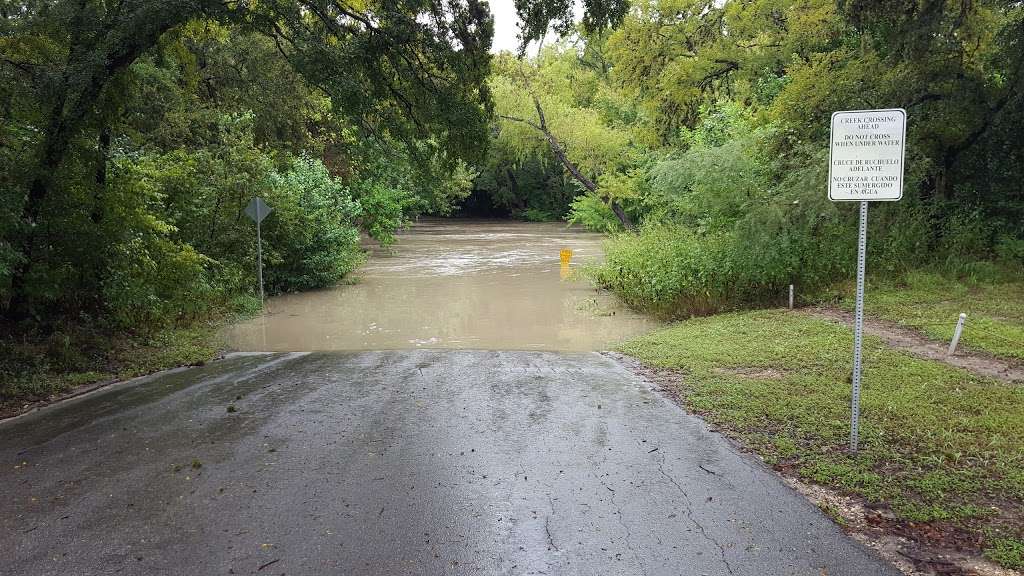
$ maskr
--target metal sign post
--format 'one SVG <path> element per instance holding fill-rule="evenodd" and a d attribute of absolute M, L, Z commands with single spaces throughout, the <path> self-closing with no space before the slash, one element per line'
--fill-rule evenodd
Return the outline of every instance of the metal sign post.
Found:
<path fill-rule="evenodd" d="M 850 449 L 855 452 L 858 448 L 862 354 L 863 314 L 864 287 L 867 233 L 868 202 L 863 200 L 860 204 L 858 243 L 856 294 L 855 323 L 854 332 L 854 349 L 851 403 Z"/>
<path fill-rule="evenodd" d="M 858 451 L 862 357 L 864 288 L 867 233 L 868 205 L 869 201 L 898 201 L 902 196 L 902 182 L 904 169 L 906 112 L 902 109 L 873 110 L 836 112 L 832 115 L 831 126 L 828 194 L 831 201 L 856 201 L 860 203 L 857 261 L 856 301 L 851 402 L 850 451 Z"/>
<path fill-rule="evenodd" d="M 257 231 L 258 274 L 259 290 L 262 305 L 265 299 L 264 294 L 262 256 L 261 223 L 273 210 L 259 197 L 254 197 L 244 210 L 245 214 L 256 223 Z"/>

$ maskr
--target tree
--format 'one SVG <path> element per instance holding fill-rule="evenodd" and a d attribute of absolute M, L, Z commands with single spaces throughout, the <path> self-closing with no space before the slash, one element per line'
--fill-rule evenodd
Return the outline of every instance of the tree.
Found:
<path fill-rule="evenodd" d="M 516 11 L 520 21 L 521 55 L 529 43 L 544 39 L 549 30 L 553 30 L 560 36 L 570 35 L 576 28 L 574 8 L 576 3 L 572 0 L 515 0 Z M 583 15 L 581 24 L 585 33 L 594 33 L 619 25 L 631 6 L 628 0 L 583 0 Z"/>
<path fill-rule="evenodd" d="M 549 47 L 534 61 L 522 61 L 506 56 L 499 57 L 492 83 L 500 126 L 500 138 L 524 160 L 532 156 L 551 155 L 588 192 L 599 195 L 615 214 L 624 228 L 632 229 L 633 223 L 621 205 L 621 199 L 601 190 L 595 180 L 596 175 L 626 169 L 632 161 L 631 137 L 629 133 L 609 125 L 591 105 L 593 94 L 601 84 L 601 79 L 592 71 L 580 65 L 576 49 L 562 45 Z"/>
<path fill-rule="evenodd" d="M 50 289 L 44 285 L 53 271 L 76 265 L 52 249 L 52 238 L 62 233 L 52 225 L 67 210 L 90 212 L 77 190 L 85 173 L 95 175 L 95 189 L 100 190 L 110 151 L 110 124 L 119 116 L 129 68 L 164 42 L 169 33 L 199 19 L 257 32 L 272 40 L 275 51 L 310 85 L 329 95 L 337 113 L 357 124 L 369 136 L 405 143 L 430 137 L 446 150 L 451 161 L 481 157 L 479 145 L 486 131 L 489 97 L 484 81 L 488 70 L 492 22 L 484 4 L 476 0 L 461 2 L 424 1 L 411 3 L 392 0 L 353 4 L 332 0 L 270 1 L 257 3 L 210 0 L 122 0 L 117 2 L 37 0 L 5 4 L 0 13 L 0 67 L 4 79 L 25 89 L 4 91 L 5 124 L 27 140 L 20 143 L 17 152 L 26 169 L 5 175 L 15 213 L 2 231 L 6 263 L 0 281 L 0 294 L 7 294 L 6 314 L 24 318 L 33 312 L 35 296 Z"/>

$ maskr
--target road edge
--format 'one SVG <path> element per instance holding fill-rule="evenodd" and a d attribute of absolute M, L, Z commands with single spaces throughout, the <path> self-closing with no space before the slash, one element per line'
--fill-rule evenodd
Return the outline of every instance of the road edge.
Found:
<path fill-rule="evenodd" d="M 47 399 L 34 401 L 26 404 L 20 409 L 9 413 L 0 412 L 0 426 L 23 418 L 32 414 L 62 405 L 70 401 L 121 387 L 140 384 L 147 380 L 238 357 L 267 355 L 276 354 L 276 352 L 227 352 L 221 351 L 217 356 L 205 361 L 174 366 L 126 378 L 114 378 L 80 385 L 68 391 Z"/>
<path fill-rule="evenodd" d="M 1021 576 L 1020 572 L 998 566 L 980 556 L 963 554 L 957 551 L 915 547 L 915 543 L 885 528 L 886 524 L 870 524 L 868 516 L 892 514 L 885 509 L 869 505 L 864 499 L 840 493 L 828 487 L 807 482 L 793 474 L 769 464 L 727 428 L 715 425 L 707 421 L 704 415 L 688 406 L 675 384 L 686 376 L 685 371 L 651 366 L 634 357 L 615 351 L 602 351 L 601 355 L 617 363 L 685 412 L 704 421 L 709 432 L 720 434 L 736 450 L 755 459 L 769 472 L 820 510 L 846 534 L 907 576 L 929 576 L 939 573 L 933 566 L 954 567 L 960 571 L 951 574 L 986 576 Z"/>

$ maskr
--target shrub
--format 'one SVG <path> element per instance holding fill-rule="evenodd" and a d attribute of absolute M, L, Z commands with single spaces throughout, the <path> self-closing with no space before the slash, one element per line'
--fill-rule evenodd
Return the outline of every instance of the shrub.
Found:
<path fill-rule="evenodd" d="M 587 230 L 598 232 L 615 232 L 621 230 L 621 226 L 613 211 L 601 198 L 594 194 L 579 195 L 570 205 L 570 211 L 566 218 L 567 223 L 583 225 Z"/>
<path fill-rule="evenodd" d="M 338 180 L 330 175 L 321 161 L 301 158 L 294 161 L 287 171 L 271 175 L 267 201 L 276 209 L 265 221 L 264 234 L 265 281 L 267 289 L 272 292 L 294 291 L 331 286 L 361 263 L 362 259 L 356 222 L 361 207 L 352 198 L 347 188 Z"/>
<path fill-rule="evenodd" d="M 120 155 L 112 163 L 106 194 L 110 209 L 99 218 L 109 243 L 104 254 L 107 269 L 103 279 L 104 303 L 114 324 L 128 329 L 147 330 L 186 324 L 232 306 L 241 293 L 256 292 L 256 226 L 240 212 L 253 196 L 263 196 L 274 211 L 262 224 L 266 289 L 271 293 L 323 287 L 335 283 L 362 262 L 357 221 L 361 210 L 346 187 L 329 173 L 321 161 L 304 158 L 288 160 L 284 171 L 275 170 L 271 157 L 254 145 L 247 118 L 229 118 L 222 122 L 220 141 L 206 148 L 163 153 Z"/>
<path fill-rule="evenodd" d="M 826 285 L 850 270 L 853 255 L 842 235 L 850 228 L 843 210 L 827 200 L 821 190 L 823 158 L 787 171 L 785 178 L 772 180 L 772 163 L 764 152 L 776 134 L 772 129 L 739 132 L 721 124 L 709 134 L 696 133 L 690 150 L 656 164 L 649 173 L 651 192 L 645 199 L 649 211 L 639 235 L 620 235 L 609 243 L 607 262 L 594 273 L 599 282 L 638 307 L 677 317 L 704 314 L 742 305 L 782 302 L 788 284 L 794 283 L 808 290 Z M 747 120 L 741 116 L 732 121 L 744 124 Z M 723 115 L 720 121 L 727 124 L 729 116 Z"/>
<path fill-rule="evenodd" d="M 858 204 L 830 202 L 825 193 L 829 150 L 819 142 L 801 142 L 773 125 L 753 129 L 750 118 L 726 106 L 692 131 L 684 131 L 682 142 L 687 148 L 670 154 L 650 167 L 641 203 L 644 223 L 638 235 L 617 235 L 609 244 L 607 262 L 593 273 L 599 281 L 636 306 L 672 316 L 687 316 L 742 306 L 782 303 L 789 283 L 797 285 L 800 294 L 813 295 L 837 281 L 855 276 Z M 977 281 L 1005 277 L 1008 269 L 1020 272 L 1021 241 L 1003 230 L 981 210 L 908 192 L 900 203 L 872 203 L 869 219 L 868 269 L 871 274 L 897 275 L 925 265 Z M 574 218 L 600 230 L 601 206 L 593 202 L 574 206 Z M 906 186 L 912 187 L 923 178 L 918 161 L 907 171 Z"/>
<path fill-rule="evenodd" d="M 700 235 L 679 226 L 659 225 L 645 227 L 638 235 L 619 234 L 606 244 L 606 262 L 591 271 L 596 281 L 602 286 L 616 291 L 626 302 L 635 307 L 669 315 L 685 315 L 706 314 L 723 308 L 728 303 L 730 288 L 723 280 L 728 271 L 728 259 L 722 257 L 729 252 L 730 237 L 723 234 Z"/>
<path fill-rule="evenodd" d="M 111 323 L 124 328 L 147 331 L 192 321 L 207 314 L 211 308 L 225 299 L 230 290 L 219 282 L 220 263 L 199 251 L 191 244 L 181 239 L 181 231 L 167 219 L 176 213 L 165 208 L 170 179 L 180 179 L 195 166 L 183 156 L 174 155 L 165 157 L 119 157 L 113 164 L 110 181 L 106 191 L 112 208 L 103 214 L 100 222 L 110 242 L 105 253 L 107 269 L 102 282 L 102 293 Z"/>
<path fill-rule="evenodd" d="M 121 326 L 145 330 L 190 322 L 207 314 L 212 306 L 221 300 L 223 292 L 216 282 L 213 270 L 215 262 L 195 251 L 191 246 L 177 244 L 157 234 L 137 238 L 117 246 L 104 287 L 104 294 L 112 314 L 111 318 Z"/>
<path fill-rule="evenodd" d="M 380 179 L 367 179 L 355 183 L 353 188 L 361 210 L 362 226 L 369 236 L 385 247 L 395 243 L 395 231 L 409 225 L 411 221 L 410 215 L 415 209 L 416 199 L 408 189 Z"/>

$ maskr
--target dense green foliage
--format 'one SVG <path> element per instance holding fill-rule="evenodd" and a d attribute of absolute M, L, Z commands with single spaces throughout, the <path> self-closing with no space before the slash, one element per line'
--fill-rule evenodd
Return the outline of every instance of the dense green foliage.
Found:
<path fill-rule="evenodd" d="M 479 159 L 489 99 L 482 83 L 488 69 L 491 23 L 484 4 L 446 4 L 442 14 L 429 2 L 397 5 L 386 0 L 353 6 L 316 0 L 300 2 L 223 3 L 198 0 L 67 3 L 41 0 L 5 4 L 0 13 L 0 95 L 2 180 L 0 222 L 0 313 L 6 322 L 48 330 L 64 322 L 101 321 L 128 329 L 150 329 L 196 319 L 255 286 L 255 228 L 240 212 L 250 198 L 262 195 L 275 210 L 264 225 L 268 289 L 273 292 L 325 286 L 337 281 L 360 261 L 359 230 L 386 244 L 416 213 L 445 213 L 468 193 L 473 174 L 465 161 Z"/>
<path fill-rule="evenodd" d="M 384 0 L 348 4 L 327 0 L 226 3 L 210 0 L 127 0 L 123 2 L 31 0 L 0 4 L 0 328 L 0 380 L 26 382 L 23 374 L 109 373 L 125 334 L 146 342 L 165 330 L 185 328 L 249 303 L 257 290 L 255 225 L 241 212 L 252 197 L 261 196 L 274 210 L 262 226 L 266 288 L 271 293 L 320 287 L 335 284 L 362 261 L 362 233 L 384 244 L 394 241 L 394 232 L 422 212 L 446 214 L 468 194 L 475 174 L 469 166 L 483 159 L 490 99 L 484 82 L 490 65 L 491 16 L 480 2 L 396 2 Z"/>
<path fill-rule="evenodd" d="M 639 233 L 619 236 L 612 243 L 607 264 L 596 278 L 637 305 L 682 316 L 746 304 L 779 301 L 791 282 L 809 294 L 851 274 L 855 256 L 856 205 L 830 203 L 825 197 L 829 116 L 835 110 L 901 107 L 909 112 L 905 198 L 896 204 L 874 204 L 870 217 L 869 268 L 890 275 L 923 265 L 981 278 L 1024 259 L 1024 149 L 1012 134 L 1024 118 L 1024 8 L 1018 3 L 995 0 L 969 3 L 889 4 L 811 0 L 790 4 L 768 1 L 718 3 L 700 0 L 651 0 L 636 2 L 615 31 L 588 32 L 586 28 L 524 61 L 498 58 L 491 81 L 499 122 L 494 145 L 513 151 L 507 165 L 520 166 L 532 158 L 562 167 L 581 184 L 569 219 L 603 231 L 639 222 Z"/>
<path fill-rule="evenodd" d="M 568 213 L 570 204 L 579 191 L 572 181 L 565 177 L 561 168 L 539 158 L 530 158 L 520 161 L 499 145 L 491 145 L 488 159 L 473 182 L 472 196 L 464 203 L 464 211 L 476 215 L 510 217 L 533 221 L 561 220 Z"/>
<path fill-rule="evenodd" d="M 630 226 L 630 217 L 621 209 L 621 203 L 636 198 L 635 181 L 637 163 L 643 161 L 628 123 L 630 115 L 618 94 L 607 86 L 607 73 L 600 55 L 584 47 L 581 52 L 559 48 L 546 50 L 533 61 L 517 60 L 506 54 L 498 55 L 490 81 L 498 122 L 491 150 L 501 150 L 502 156 L 496 159 L 499 169 L 536 162 L 562 172 L 580 194 L 592 196 L 608 206 L 608 210 L 599 210 L 580 220 L 591 221 L 602 212 L 609 212 L 621 225 Z M 615 224 L 595 226 L 599 229 L 614 228 Z M 562 205 L 564 211 L 570 202 L 566 199 Z"/>
<path fill-rule="evenodd" d="M 450 214 L 460 204 L 533 220 L 562 218 L 605 232 L 638 229 L 616 237 L 596 278 L 638 306 L 683 315 L 777 300 L 791 282 L 808 294 L 851 275 L 855 211 L 824 199 L 829 115 L 833 110 L 901 106 L 910 116 L 905 200 L 872 208 L 870 268 L 891 274 L 927 263 L 960 274 L 987 277 L 1024 257 L 1024 154 L 1014 132 L 1024 117 L 1024 7 L 1005 1 L 891 5 L 830 0 L 719 2 L 696 0 L 587 1 L 583 24 L 571 27 L 571 2 L 518 1 L 524 43 L 541 38 L 552 27 L 564 37 L 532 58 L 488 54 L 493 26 L 486 5 L 475 0 L 347 3 L 319 0 L 224 3 L 212 0 L 104 2 L 5 2 L 0 11 L 0 313 L 3 324 L 48 334 L 66 324 L 97 322 L 139 332 L 197 320 L 254 289 L 253 233 L 241 210 L 251 196 L 265 196 L 276 210 L 266 223 L 267 281 L 272 292 L 312 288 L 336 282 L 358 263 L 360 232 L 386 244 L 418 213 Z"/>

